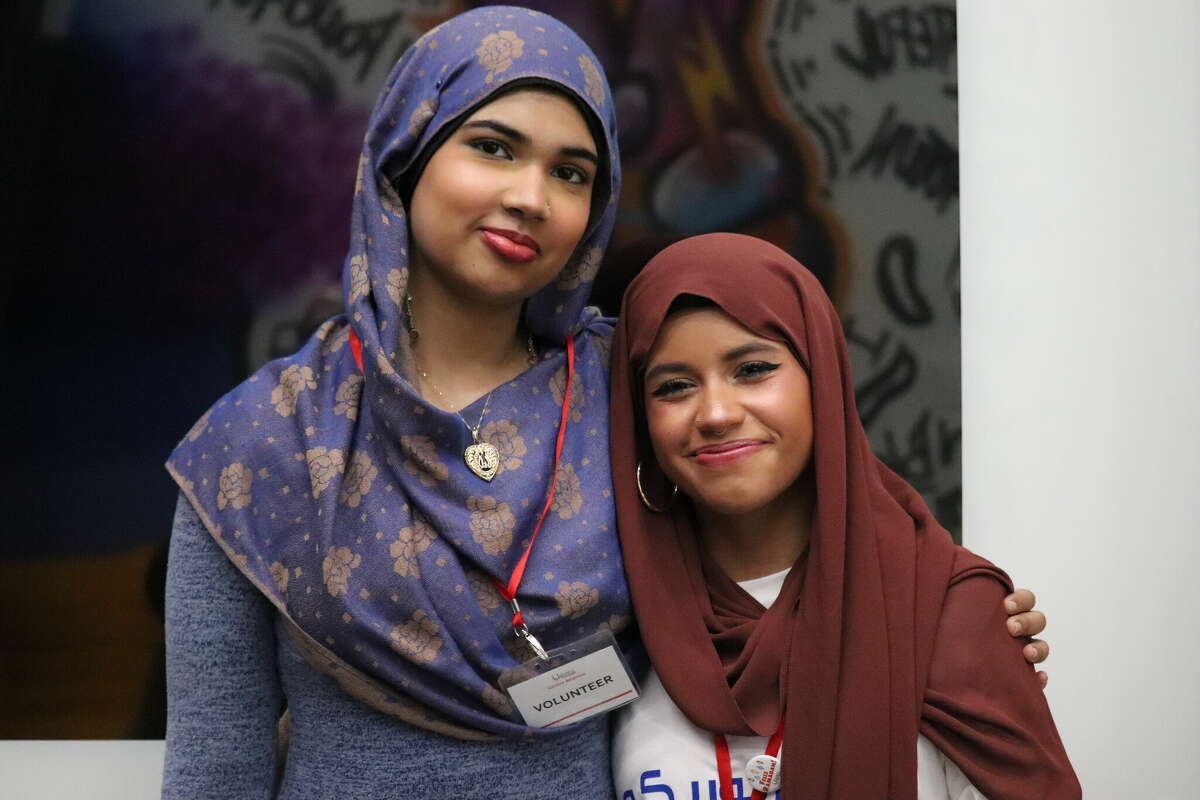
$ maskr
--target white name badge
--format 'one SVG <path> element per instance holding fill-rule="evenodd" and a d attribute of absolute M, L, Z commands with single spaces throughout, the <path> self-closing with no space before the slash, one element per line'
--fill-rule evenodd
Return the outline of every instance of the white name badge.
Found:
<path fill-rule="evenodd" d="M 549 660 L 534 659 L 501 675 L 500 681 L 528 726 L 542 728 L 577 723 L 599 714 L 606 713 L 638 699 L 638 690 L 610 633 L 604 632 L 577 643 L 549 651 Z"/>

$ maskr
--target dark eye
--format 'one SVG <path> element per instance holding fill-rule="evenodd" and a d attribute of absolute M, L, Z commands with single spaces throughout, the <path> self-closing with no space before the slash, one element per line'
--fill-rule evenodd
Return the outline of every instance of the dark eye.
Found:
<path fill-rule="evenodd" d="M 669 379 L 651 391 L 651 396 L 658 398 L 663 398 L 675 396 L 681 394 L 691 388 L 691 383 L 685 380 L 679 379 Z"/>
<path fill-rule="evenodd" d="M 761 361 L 745 362 L 739 365 L 736 372 L 736 377 L 752 379 L 764 377 L 779 368 L 780 363 L 776 363 Z"/>
<path fill-rule="evenodd" d="M 556 177 L 573 184 L 584 185 L 590 182 L 590 175 L 580 168 L 573 165 L 562 165 L 552 169 L 552 174 Z"/>
<path fill-rule="evenodd" d="M 489 156 L 501 158 L 511 158 L 511 153 L 508 147 L 503 143 L 494 139 L 478 139 L 468 143 L 469 146 L 480 151 Z"/>

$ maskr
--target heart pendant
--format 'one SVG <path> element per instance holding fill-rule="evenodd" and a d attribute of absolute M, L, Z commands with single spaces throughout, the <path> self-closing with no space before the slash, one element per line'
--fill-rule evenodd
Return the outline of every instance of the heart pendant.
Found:
<path fill-rule="evenodd" d="M 495 446 L 488 442 L 482 442 L 469 445 L 464 452 L 464 460 L 473 473 L 483 480 L 490 482 L 497 473 L 500 461 L 499 452 Z"/>

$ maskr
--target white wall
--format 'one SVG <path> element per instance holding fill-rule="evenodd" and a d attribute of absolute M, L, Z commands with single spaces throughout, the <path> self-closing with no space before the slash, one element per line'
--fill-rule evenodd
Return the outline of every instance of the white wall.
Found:
<path fill-rule="evenodd" d="M 142 741 L 0 741 L 0 800 L 155 800 L 160 796 L 163 764 L 164 743 L 160 740 Z"/>
<path fill-rule="evenodd" d="M 959 25 L 963 342 L 964 540 L 1008 569 L 1019 584 L 1034 588 L 1051 619 L 1050 703 L 1088 799 L 1200 797 L 1200 624 L 1197 620 L 1196 566 L 1200 564 L 1200 45 L 1200 2 L 1163 0 L 1142 4 L 1104 0 L 965 0 L 958 5 Z"/>

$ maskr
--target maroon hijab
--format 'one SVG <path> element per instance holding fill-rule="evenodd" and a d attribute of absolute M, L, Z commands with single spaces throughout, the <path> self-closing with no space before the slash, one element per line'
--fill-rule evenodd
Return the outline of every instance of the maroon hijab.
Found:
<path fill-rule="evenodd" d="M 689 720 L 705 730 L 735 735 L 770 735 L 784 713 L 784 795 L 791 800 L 823 798 L 915 800 L 917 731 L 952 759 L 988 798 L 1078 798 L 1081 792 L 1032 669 L 1021 656 L 1022 644 L 1006 634 L 1002 599 L 1012 588 L 1004 572 L 953 543 L 915 491 L 873 456 L 857 414 L 845 340 L 837 313 L 816 278 L 785 252 L 766 242 L 737 234 L 708 234 L 676 243 L 651 260 L 626 293 L 614 343 L 612 378 L 612 465 L 623 554 L 642 636 L 662 683 Z M 683 497 L 666 513 L 653 513 L 640 503 L 635 484 L 636 463 L 653 460 L 641 413 L 642 376 L 649 353 L 673 300 L 684 294 L 709 299 L 756 335 L 788 344 L 810 374 L 815 435 L 813 462 L 817 489 L 809 549 L 795 564 L 776 602 L 766 611 L 703 556 Z"/>

